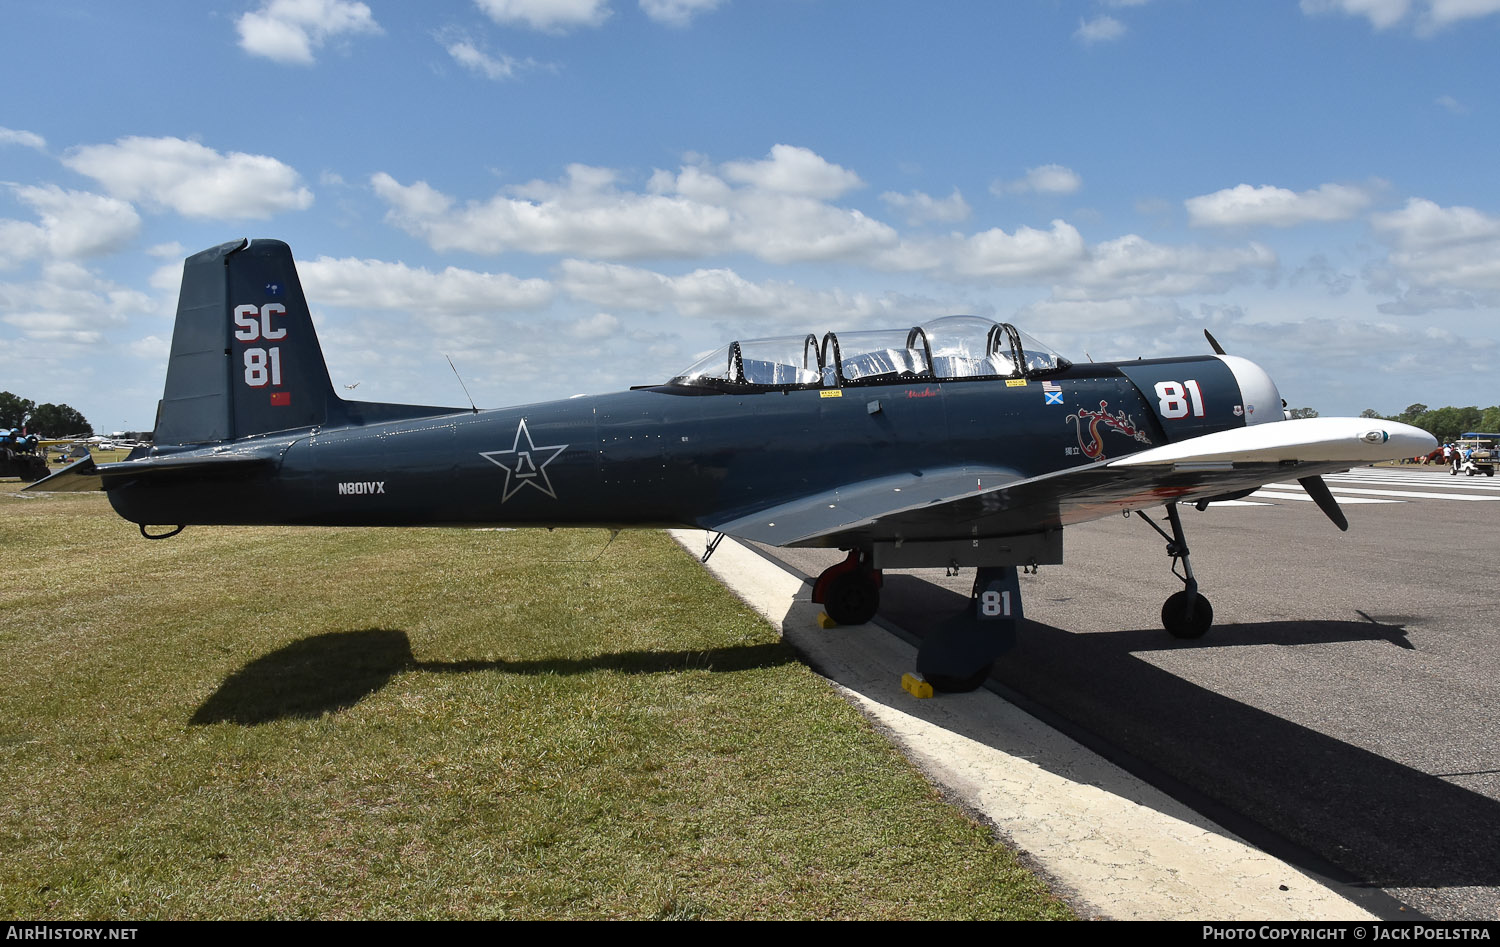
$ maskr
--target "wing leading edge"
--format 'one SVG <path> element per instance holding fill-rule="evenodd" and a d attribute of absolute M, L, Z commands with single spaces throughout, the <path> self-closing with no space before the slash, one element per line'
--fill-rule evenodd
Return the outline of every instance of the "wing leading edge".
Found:
<path fill-rule="evenodd" d="M 862 482 L 703 526 L 735 536 L 772 545 L 849 548 L 881 543 L 1015 536 L 1038 533 L 1115 514 L 1167 504 L 1217 498 L 1292 477 L 1303 479 L 1356 466 L 1425 453 L 1437 443 L 1426 431 L 1396 422 L 1351 418 L 1313 418 L 1227 430 L 1137 452 L 1129 456 L 1022 479 L 1011 470 L 956 468 Z"/>

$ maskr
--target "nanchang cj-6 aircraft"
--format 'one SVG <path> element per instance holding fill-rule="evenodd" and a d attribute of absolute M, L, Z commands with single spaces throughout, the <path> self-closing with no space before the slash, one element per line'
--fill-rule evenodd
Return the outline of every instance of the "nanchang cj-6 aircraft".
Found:
<path fill-rule="evenodd" d="M 227 243 L 187 258 L 154 445 L 108 465 L 85 459 L 27 488 L 37 490 L 104 489 L 115 510 L 153 539 L 146 526 L 222 525 L 695 527 L 774 546 L 839 548 L 850 554 L 817 578 L 812 595 L 839 624 L 863 624 L 877 612 L 883 568 L 977 567 L 972 609 L 923 645 L 917 668 L 947 690 L 978 686 L 1005 640 L 1021 613 L 1016 569 L 1062 562 L 1064 526 L 1165 505 L 1170 534 L 1141 514 L 1163 537 L 1185 587 L 1162 607 L 1164 627 L 1177 637 L 1200 637 L 1212 623 L 1212 610 L 1193 576 L 1177 505 L 1233 499 L 1269 482 L 1296 477 L 1340 529 L 1348 525 L 1319 474 L 1432 450 L 1436 441 L 1420 429 L 1388 421 L 1344 418 L 1285 420 L 1278 388 L 1261 368 L 1212 344 L 1216 355 L 1074 365 L 1005 323 L 969 316 L 944 317 L 911 328 L 733 342 L 668 381 L 623 392 L 494 411 L 347 401 L 334 392 L 288 245 L 272 239 Z"/>

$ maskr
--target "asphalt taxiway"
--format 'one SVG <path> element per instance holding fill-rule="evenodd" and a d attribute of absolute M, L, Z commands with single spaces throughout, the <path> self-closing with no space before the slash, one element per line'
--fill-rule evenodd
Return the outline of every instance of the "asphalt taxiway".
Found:
<path fill-rule="evenodd" d="M 1280 868 L 1242 870 L 1215 847 L 1237 831 L 1313 887 L 1338 891 L 1339 910 L 1401 918 L 1403 907 L 1439 920 L 1497 919 L 1500 910 L 1500 676 L 1494 577 L 1500 564 L 1500 480 L 1449 476 L 1435 469 L 1368 468 L 1327 478 L 1352 523 L 1348 534 L 1336 531 L 1294 483 L 1270 487 L 1243 501 L 1184 513 L 1195 569 L 1216 612 L 1215 626 L 1203 640 L 1183 643 L 1165 635 L 1156 619 L 1162 599 L 1178 588 L 1159 538 L 1141 522 L 1114 518 L 1068 529 L 1064 564 L 1022 578 L 1027 617 L 1017 647 L 997 664 L 991 684 L 1118 764 L 1141 785 L 1089 776 L 1074 785 L 1101 788 L 1114 799 L 1134 799 L 1148 789 L 1190 814 L 1150 801 L 1144 807 L 1209 833 L 1183 836 L 1181 825 L 1116 842 L 1104 841 L 1125 816 L 1079 821 L 1054 850 L 1025 839 L 1006 813 L 1029 812 L 1046 825 L 1060 825 L 1055 796 L 1039 804 L 1022 791 L 989 817 L 1083 903 L 1104 917 L 1326 917 L 1327 904 L 1302 901 L 1304 882 L 1275 881 L 1270 899 L 1235 900 L 1251 890 L 1263 895 Z M 907 740 L 898 723 L 885 723 L 912 751 L 960 738 L 1032 762 L 1052 777 L 1079 771 L 1032 747 L 1014 723 L 946 716 L 991 694 L 917 701 L 898 689 L 911 658 L 896 656 L 859 693 L 930 729 Z M 788 635 L 811 655 L 820 639 L 857 665 L 895 638 L 872 626 L 818 632 L 802 582 L 839 557 L 835 552 L 771 550 L 800 595 L 778 615 Z M 930 570 L 887 574 L 881 620 L 914 636 L 963 604 L 973 572 L 950 578 Z M 1184 884 L 1181 898 L 1144 907 L 1140 890 L 1163 891 L 1162 869 Z M 1102 889 L 1066 876 L 1070 850 L 1109 880 Z M 975 780 L 965 799 L 1004 779 L 990 775 Z M 1229 879 L 1230 901 L 1213 894 L 1213 876 Z M 954 789 L 964 778 L 934 776 Z"/>

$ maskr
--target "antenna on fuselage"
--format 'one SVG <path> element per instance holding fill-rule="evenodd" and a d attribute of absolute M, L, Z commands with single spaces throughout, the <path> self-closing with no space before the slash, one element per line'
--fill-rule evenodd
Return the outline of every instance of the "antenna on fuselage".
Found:
<path fill-rule="evenodd" d="M 478 410 L 451 358 L 445 354 L 447 360 L 467 398 L 470 402 L 473 413 L 477 414 Z"/>

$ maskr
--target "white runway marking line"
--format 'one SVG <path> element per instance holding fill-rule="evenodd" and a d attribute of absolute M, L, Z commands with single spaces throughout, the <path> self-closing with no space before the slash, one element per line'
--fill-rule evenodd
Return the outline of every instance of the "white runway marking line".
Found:
<path fill-rule="evenodd" d="M 1500 484 L 1495 483 L 1492 478 L 1446 477 L 1385 477 L 1371 476 L 1325 475 L 1324 479 L 1331 483 L 1387 485 L 1402 487 L 1416 487 L 1426 489 L 1436 488 L 1454 490 L 1471 490 L 1500 492 Z"/>
<path fill-rule="evenodd" d="M 1282 493 L 1259 490 L 1250 496 L 1266 499 L 1277 500 L 1288 500 L 1314 502 L 1305 492 L 1293 493 Z M 1354 496 L 1348 497 L 1338 497 L 1341 504 L 1365 504 L 1396 503 L 1407 502 L 1400 499 L 1380 499 Z"/>
<path fill-rule="evenodd" d="M 1428 499 L 1442 499 L 1472 501 L 1491 501 L 1500 500 L 1500 495 L 1492 496 L 1414 491 L 1356 488 L 1330 485 L 1330 490 L 1336 494 L 1358 494 L 1388 497 Z M 1265 488 L 1276 490 L 1300 490 L 1300 485 L 1279 483 L 1269 484 Z"/>
<path fill-rule="evenodd" d="M 1392 481 L 1360 478 L 1340 479 L 1324 477 L 1325 481 L 1335 489 L 1342 485 L 1357 486 L 1371 486 L 1383 488 L 1415 488 L 1425 490 L 1433 489 L 1450 492 L 1475 492 L 1481 495 L 1492 493 L 1500 494 L 1500 485 L 1490 485 L 1468 481 L 1421 483 L 1413 483 L 1409 481 Z"/>

